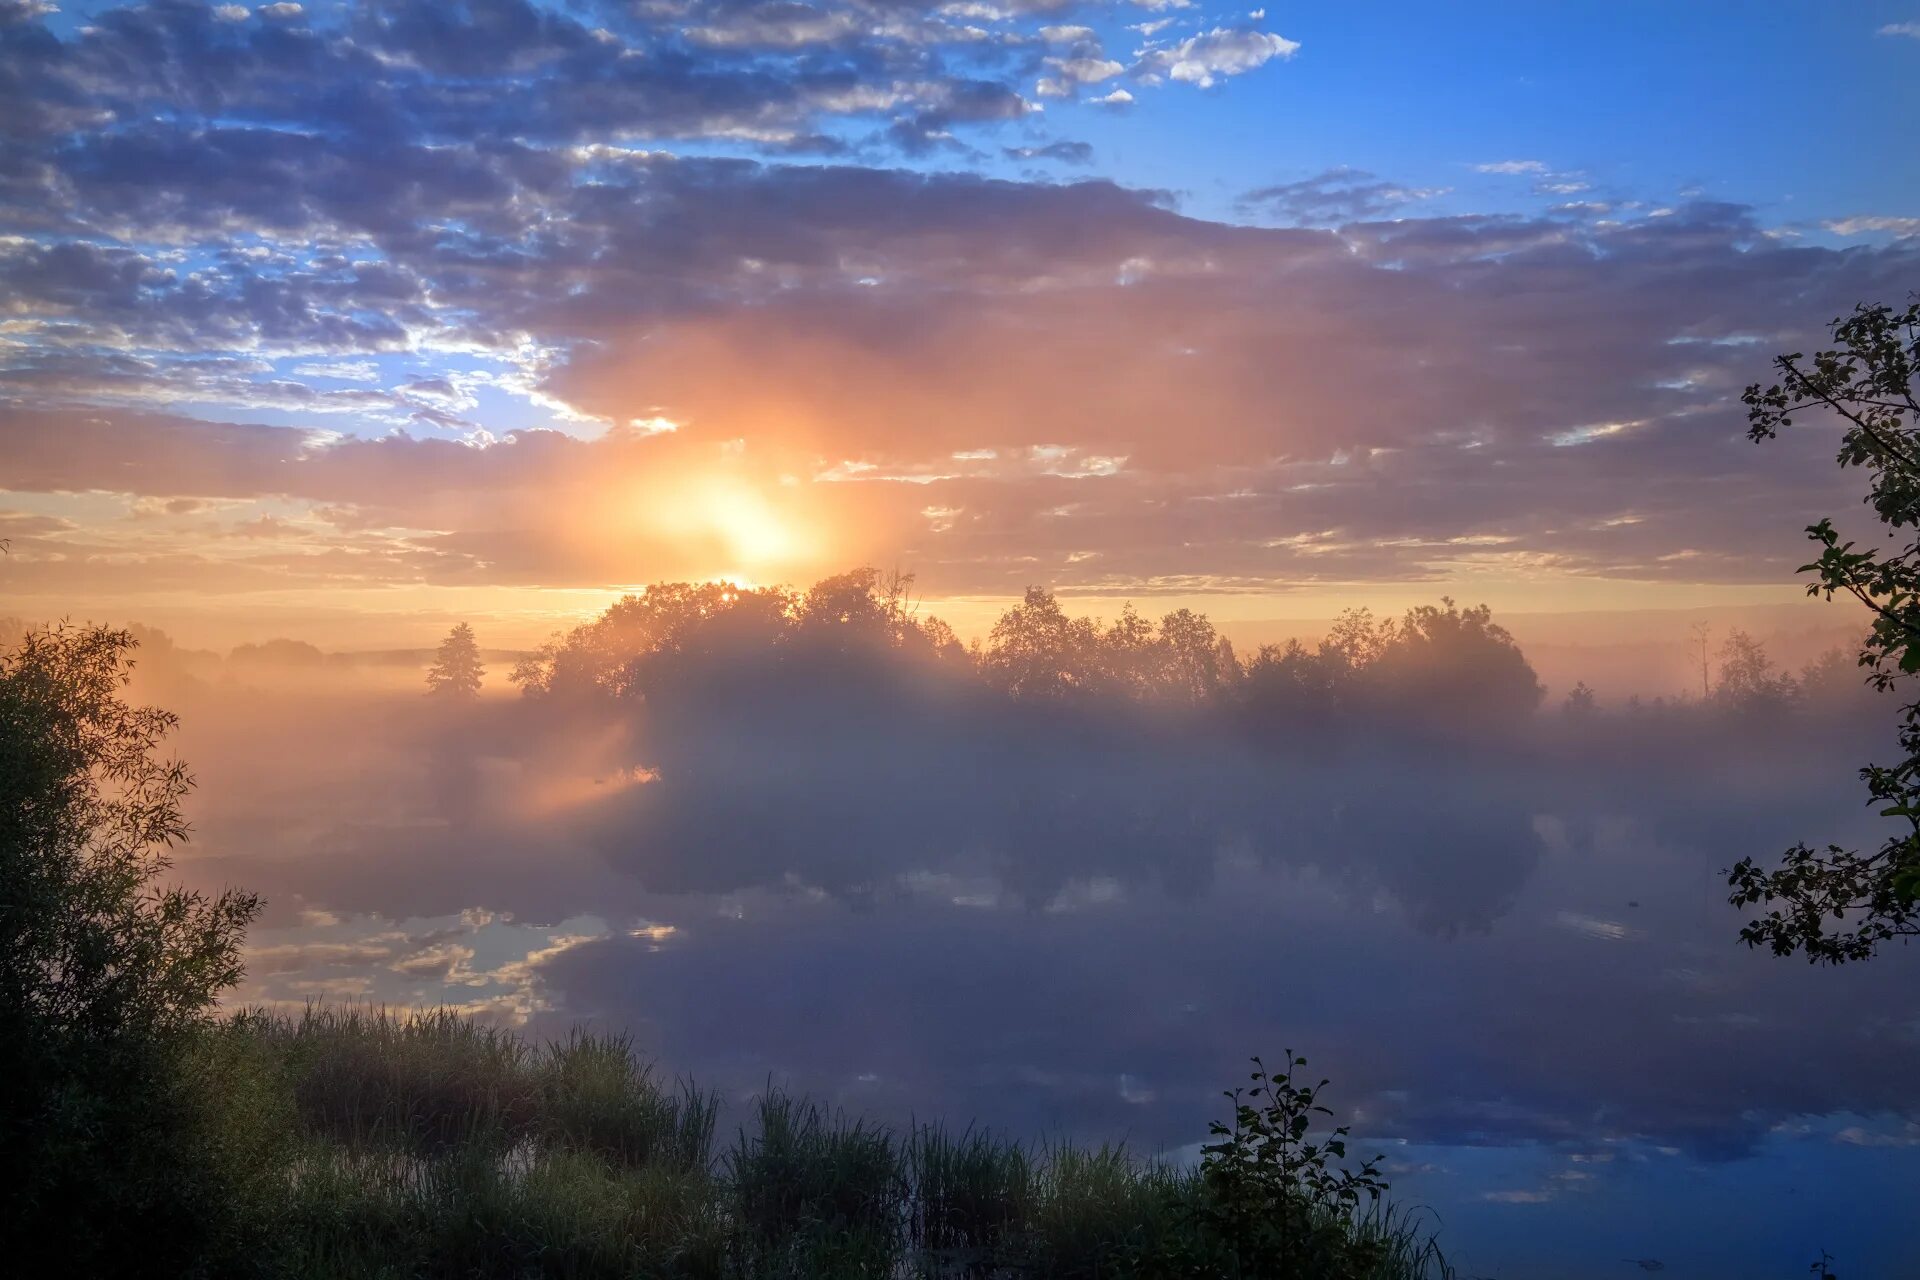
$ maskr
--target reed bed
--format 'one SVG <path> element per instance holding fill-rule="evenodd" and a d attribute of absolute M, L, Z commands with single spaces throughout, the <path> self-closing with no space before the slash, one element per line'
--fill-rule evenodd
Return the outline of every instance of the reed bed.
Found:
<path fill-rule="evenodd" d="M 191 1064 L 214 1103 L 212 1125 L 251 1230 L 239 1272 L 276 1277 L 647 1277 L 725 1280 L 952 1280 L 1250 1278 L 1192 1212 L 1208 1189 L 1198 1171 L 1141 1158 L 1121 1147 L 1028 1146 L 976 1129 L 917 1122 L 898 1132 L 770 1087 L 718 1148 L 720 1100 L 686 1081 L 661 1081 L 625 1037 L 581 1031 L 542 1045 L 448 1012 L 402 1014 L 371 1008 L 313 1008 L 298 1016 L 242 1013 L 207 1033 Z M 1363 1280 L 1423 1280 L 1450 1275 L 1422 1220 L 1388 1209 L 1357 1218 L 1350 1230 L 1384 1244 Z"/>

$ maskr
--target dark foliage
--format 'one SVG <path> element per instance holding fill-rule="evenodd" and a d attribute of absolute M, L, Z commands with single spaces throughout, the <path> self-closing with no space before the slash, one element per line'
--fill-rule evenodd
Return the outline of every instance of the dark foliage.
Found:
<path fill-rule="evenodd" d="M 426 678 L 429 693 L 437 698 L 459 700 L 473 699 L 480 693 L 485 673 L 474 631 L 468 623 L 461 622 L 454 627 L 442 641 Z"/>
<path fill-rule="evenodd" d="M 1857 658 L 1872 685 L 1888 690 L 1920 671 L 1920 398 L 1920 302 L 1901 311 L 1885 305 L 1861 306 L 1832 325 L 1834 346 L 1807 359 L 1800 353 L 1781 354 L 1774 363 L 1781 380 L 1765 388 L 1756 383 L 1745 391 L 1752 440 L 1770 439 L 1803 412 L 1833 413 L 1846 423 L 1838 458 L 1839 466 L 1864 468 L 1870 477 L 1866 502 L 1900 547 L 1889 553 L 1842 539 L 1828 518 L 1807 529 L 1821 554 L 1801 570 L 1816 577 L 1806 590 L 1818 596 L 1851 595 L 1872 612 L 1873 627 Z M 1891 766 L 1870 765 L 1860 771 L 1872 804 L 1901 827 L 1870 854 L 1829 844 L 1822 852 L 1798 843 L 1771 869 L 1745 858 L 1727 873 L 1734 906 L 1767 908 L 1740 931 L 1743 941 L 1783 956 L 1799 953 L 1817 964 L 1867 959 L 1887 940 L 1920 935 L 1920 701 L 1902 708 L 1899 743 L 1904 758 Z M 1752 673 L 1764 685 L 1766 671 Z"/>
<path fill-rule="evenodd" d="M 177 1070 L 178 1054 L 223 990 L 240 976 L 239 945 L 258 901 L 235 891 L 214 898 L 156 884 L 172 846 L 187 834 L 179 804 L 192 783 L 185 767 L 158 754 L 175 718 L 162 710 L 130 707 L 121 698 L 134 637 L 124 631 L 63 628 L 29 632 L 0 661 L 0 1081 L 0 1240 L 14 1263 L 35 1259 L 88 1275 L 179 1273 L 215 1254 L 235 1206 L 235 1189 L 220 1182 L 200 1091 Z"/>

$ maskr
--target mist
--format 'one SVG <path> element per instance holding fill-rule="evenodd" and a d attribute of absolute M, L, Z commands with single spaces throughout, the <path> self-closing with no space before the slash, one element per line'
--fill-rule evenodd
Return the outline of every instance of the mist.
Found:
<path fill-rule="evenodd" d="M 1469 1242 L 1500 1238 L 1506 1266 L 1529 1256 L 1524 1230 L 1472 1231 L 1484 1214 L 1561 1217 L 1551 1254 L 1663 1165 L 1706 1171 L 1815 1167 L 1920 1143 L 1914 994 L 1893 966 L 1824 971 L 1749 951 L 1739 941 L 1724 870 L 1800 840 L 1870 841 L 1883 822 L 1862 806 L 1858 767 L 1892 750 L 1891 704 L 1832 655 L 1795 676 L 1772 665 L 1763 645 L 1710 652 L 1710 697 L 1547 699 L 1523 652 L 1495 619 L 1451 604 L 1388 623 L 1351 613 L 1316 646 L 1267 646 L 1238 656 L 1201 617 L 1075 619 L 1033 592 L 969 653 L 944 627 L 888 595 L 878 574 L 827 580 L 810 594 L 660 587 L 530 654 L 491 653 L 483 696 L 465 703 L 423 695 L 424 654 L 329 656 L 290 641 L 220 656 L 148 635 L 135 691 L 183 717 L 177 747 L 199 776 L 181 876 L 195 885 L 241 884 L 266 895 L 245 984 L 228 1002 L 298 1007 L 312 1000 L 451 1006 L 541 1035 L 583 1022 L 630 1031 L 664 1069 L 694 1075 L 743 1100 L 773 1080 L 885 1120 L 954 1116 L 1025 1136 L 1120 1136 L 1146 1151 L 1189 1153 L 1253 1052 L 1302 1049 L 1340 1083 L 1343 1111 L 1372 1149 L 1401 1153 L 1402 1182 L 1464 1223 Z M 1778 1257 L 1777 1223 L 1755 1224 L 1752 1258 Z"/>

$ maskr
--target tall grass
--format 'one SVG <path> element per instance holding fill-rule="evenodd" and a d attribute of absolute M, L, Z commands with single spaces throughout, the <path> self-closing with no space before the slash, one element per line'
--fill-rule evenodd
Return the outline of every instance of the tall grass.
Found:
<path fill-rule="evenodd" d="M 273 1277 L 650 1277 L 725 1280 L 1039 1278 L 1114 1280 L 1239 1275 L 1201 1225 L 1205 1181 L 1194 1171 L 1138 1159 L 1122 1148 L 1028 1147 L 980 1131 L 917 1123 L 898 1133 L 771 1088 L 756 1100 L 725 1150 L 715 1153 L 719 1100 L 685 1083 L 662 1085 L 624 1037 L 580 1032 L 544 1045 L 445 1012 L 399 1015 L 382 1010 L 315 1008 L 298 1017 L 245 1013 L 210 1030 L 189 1060 L 188 1077 L 206 1098 L 215 1148 L 248 1230 L 236 1233 L 228 1272 Z M 1386 1244 L 1364 1280 L 1423 1280 L 1450 1274 L 1425 1231 L 1389 1210 L 1358 1219 L 1351 1230 Z"/>

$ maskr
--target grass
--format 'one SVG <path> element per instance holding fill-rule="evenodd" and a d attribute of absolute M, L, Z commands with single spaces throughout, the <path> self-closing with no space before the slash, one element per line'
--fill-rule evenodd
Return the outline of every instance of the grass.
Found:
<path fill-rule="evenodd" d="M 190 1056 L 190 1079 L 206 1100 L 206 1141 L 240 1210 L 227 1273 L 278 1277 L 708 1277 L 719 1280 L 883 1277 L 904 1280 L 1245 1277 L 1229 1241 L 1209 1238 L 1196 1208 L 1210 1192 L 1201 1172 L 1137 1158 L 1123 1148 L 1030 1147 L 981 1132 L 917 1123 L 898 1133 L 774 1089 L 757 1098 L 722 1150 L 715 1150 L 720 1106 L 713 1094 L 656 1079 L 625 1037 L 579 1032 L 544 1046 L 445 1012 L 399 1016 L 382 1010 L 313 1008 L 298 1018 L 246 1013 L 211 1027 Z M 1451 1274 L 1428 1236 L 1414 1220 L 1387 1209 L 1343 1225 L 1356 1239 L 1381 1241 L 1351 1280 L 1422 1280 Z"/>

